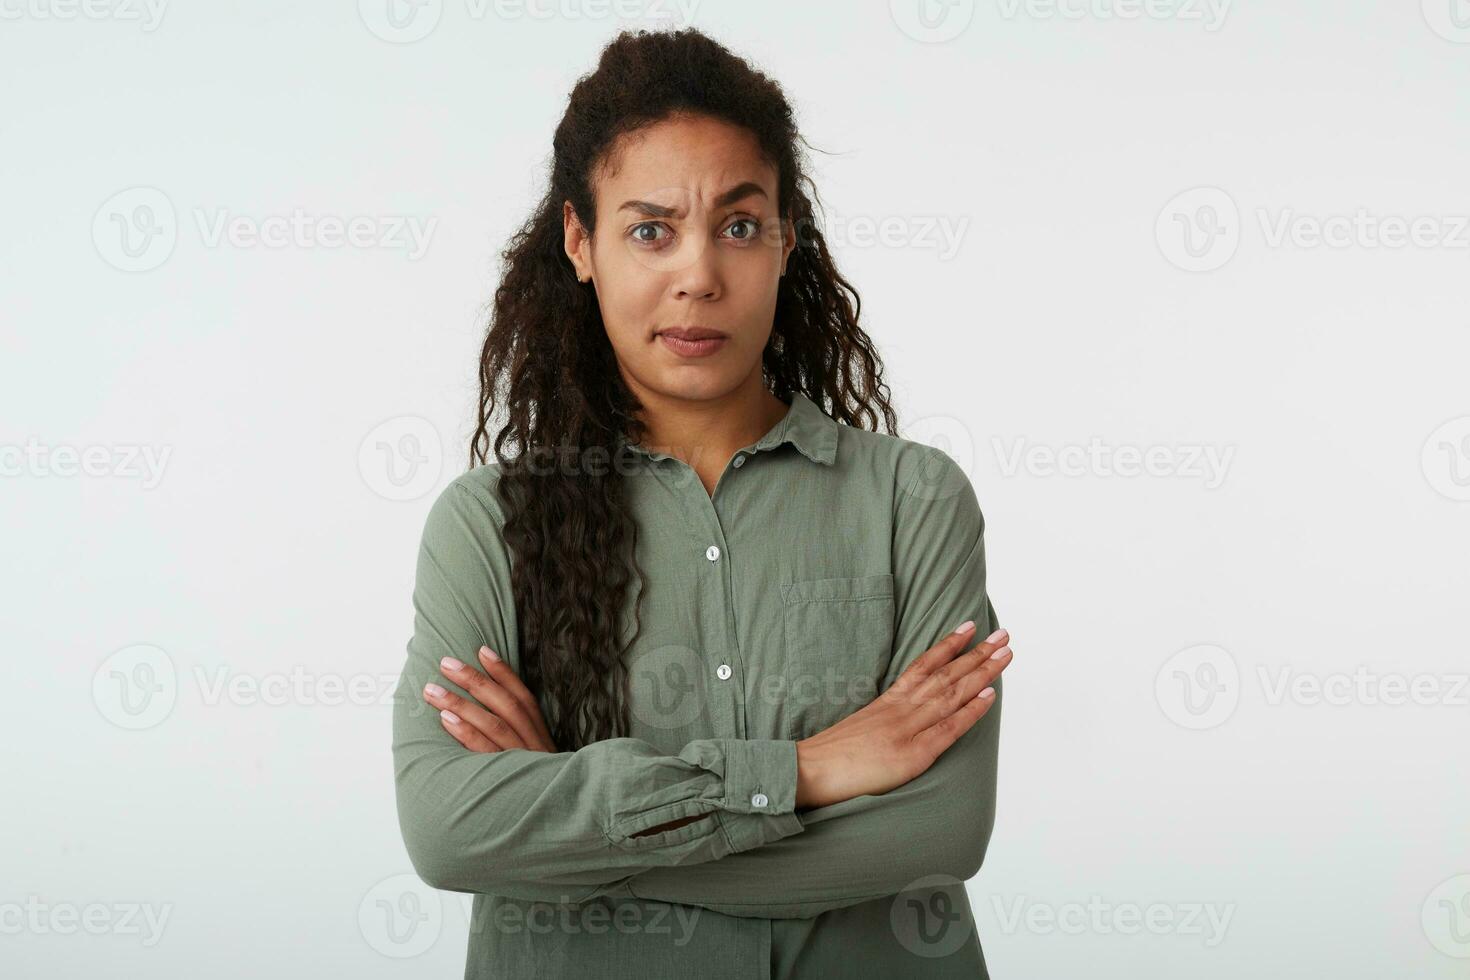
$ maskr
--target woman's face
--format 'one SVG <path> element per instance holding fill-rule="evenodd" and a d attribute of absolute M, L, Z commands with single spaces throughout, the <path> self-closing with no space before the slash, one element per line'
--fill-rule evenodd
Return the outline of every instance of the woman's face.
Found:
<path fill-rule="evenodd" d="M 622 139 L 609 156 L 613 170 L 594 175 L 595 233 L 589 240 L 568 203 L 563 209 L 567 252 L 581 278 L 591 277 L 607 332 L 627 385 L 640 399 L 649 394 L 692 400 L 716 399 L 749 384 L 759 385 L 762 354 L 772 329 L 778 284 L 796 236 L 777 211 L 776 169 L 762 159 L 755 138 L 743 129 L 707 117 L 683 115 L 659 122 Z M 680 340 L 678 330 L 715 335 L 713 340 Z"/>

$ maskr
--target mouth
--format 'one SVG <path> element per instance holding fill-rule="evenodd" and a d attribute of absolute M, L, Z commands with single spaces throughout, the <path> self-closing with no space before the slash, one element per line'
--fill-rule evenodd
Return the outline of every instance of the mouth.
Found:
<path fill-rule="evenodd" d="M 689 326 L 679 326 L 663 329 L 657 332 L 657 338 L 666 348 L 679 355 L 690 357 L 706 356 L 714 353 L 723 347 L 728 340 L 728 335 L 712 328 Z"/>

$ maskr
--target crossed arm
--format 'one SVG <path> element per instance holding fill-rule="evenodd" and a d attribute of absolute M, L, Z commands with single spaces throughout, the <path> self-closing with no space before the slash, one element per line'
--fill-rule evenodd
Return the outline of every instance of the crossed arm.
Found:
<path fill-rule="evenodd" d="M 393 747 L 401 828 L 415 869 L 434 887 L 566 903 L 608 894 L 693 905 L 737 916 L 776 918 L 805 917 L 902 892 L 918 878 L 941 873 L 965 881 L 981 867 L 993 824 L 1001 681 L 992 708 L 924 773 L 892 791 L 796 813 L 796 743 L 788 740 L 700 739 L 672 757 L 637 739 L 610 739 L 573 752 L 467 752 L 447 734 L 420 694 L 425 683 L 443 680 L 438 661 L 486 646 L 512 652 L 515 628 L 507 556 L 490 530 L 501 520 L 493 497 L 463 476 L 437 500 L 426 523 L 415 588 L 415 630 L 395 703 Z M 968 478 L 947 455 L 931 449 L 907 473 L 895 512 L 894 561 L 897 609 L 893 659 L 879 689 L 886 690 L 916 657 L 964 619 L 975 619 L 978 639 L 999 626 L 985 587 L 984 521 Z"/>

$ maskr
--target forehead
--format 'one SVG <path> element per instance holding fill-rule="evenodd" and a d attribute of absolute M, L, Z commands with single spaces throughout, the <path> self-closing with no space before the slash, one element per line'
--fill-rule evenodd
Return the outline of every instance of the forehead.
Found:
<path fill-rule="evenodd" d="M 744 181 L 753 181 L 765 189 L 771 203 L 776 199 L 776 170 L 762 155 L 754 135 L 741 127 L 705 116 L 677 115 L 619 137 L 608 154 L 606 163 L 593 182 L 599 210 L 614 209 L 627 198 L 657 200 L 660 193 L 677 197 L 692 194 L 706 200 Z"/>

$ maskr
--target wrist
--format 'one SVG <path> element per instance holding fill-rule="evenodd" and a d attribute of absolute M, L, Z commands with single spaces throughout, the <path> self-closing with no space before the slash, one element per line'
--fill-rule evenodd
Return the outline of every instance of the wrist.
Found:
<path fill-rule="evenodd" d="M 797 766 L 797 782 L 795 807 L 798 811 L 812 809 L 827 804 L 820 795 L 821 773 L 821 763 L 818 754 L 810 744 L 810 740 L 798 740 L 796 744 Z"/>

